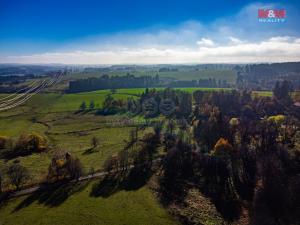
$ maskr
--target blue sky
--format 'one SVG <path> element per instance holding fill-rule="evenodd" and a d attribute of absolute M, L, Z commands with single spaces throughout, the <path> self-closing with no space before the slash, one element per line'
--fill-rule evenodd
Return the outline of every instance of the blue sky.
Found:
<path fill-rule="evenodd" d="M 245 0 L 180 0 L 154 0 L 150 1 L 134 0 L 125 1 L 109 0 L 103 1 L 99 0 L 71 1 L 56 0 L 48 1 L 0 0 L 0 62 L 41 63 L 72 63 L 95 64 L 142 63 L 182 63 L 223 62 L 282 61 L 300 60 L 297 49 L 299 53 L 300 36 L 299 23 L 300 2 L 295 0 L 253 2 Z M 258 8 L 279 9 L 287 9 L 287 20 L 283 23 L 259 23 L 257 19 L 257 12 Z M 255 51 L 251 52 L 254 46 Z"/>

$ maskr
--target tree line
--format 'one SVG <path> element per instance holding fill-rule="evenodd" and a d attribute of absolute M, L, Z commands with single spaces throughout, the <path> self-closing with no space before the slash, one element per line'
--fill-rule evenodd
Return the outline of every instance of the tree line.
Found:
<path fill-rule="evenodd" d="M 190 81 L 186 80 L 165 81 L 160 79 L 158 75 L 154 76 L 135 76 L 128 73 L 126 76 L 112 76 L 104 75 L 98 78 L 93 78 L 81 79 L 69 82 L 69 87 L 67 92 L 74 93 L 79 92 L 101 90 L 107 89 L 130 88 L 140 88 L 163 87 L 199 87 L 216 88 L 214 87 L 226 88 L 230 87 L 226 80 L 217 80 L 213 78 L 194 80 Z"/>
<path fill-rule="evenodd" d="M 159 84 L 159 77 L 146 76 L 136 77 L 132 75 L 128 74 L 125 76 L 113 76 L 109 77 L 108 75 L 104 75 L 99 78 L 93 78 L 83 79 L 72 81 L 69 82 L 69 87 L 68 92 L 72 92 L 73 93 L 77 92 L 90 91 L 106 89 L 129 88 L 134 88 L 153 87 Z"/>
<path fill-rule="evenodd" d="M 241 66 L 235 66 L 235 70 L 237 73 L 236 86 L 240 88 L 246 88 L 256 90 L 271 90 L 274 88 L 277 81 L 289 80 L 292 84 L 294 88 L 300 88 L 300 80 L 299 76 L 300 72 L 300 62 L 289 62 L 287 63 L 283 63 L 261 64 L 252 64 Z"/>

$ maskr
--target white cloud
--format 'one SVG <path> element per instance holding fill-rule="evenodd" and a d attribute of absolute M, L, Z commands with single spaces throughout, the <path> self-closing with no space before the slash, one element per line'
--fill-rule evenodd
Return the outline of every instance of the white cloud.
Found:
<path fill-rule="evenodd" d="M 291 37 L 287 36 L 277 36 L 279 37 L 274 37 L 270 38 L 270 42 L 274 42 L 276 43 L 279 42 L 277 43 L 284 42 L 289 42 L 291 39 Z"/>
<path fill-rule="evenodd" d="M 259 3 L 249 5 L 241 10 L 237 15 L 225 18 L 220 18 L 208 24 L 203 24 L 198 21 L 187 21 L 174 27 L 163 28 L 161 27 L 153 27 L 141 30 L 124 32 L 103 36 L 88 37 L 65 44 L 63 47 L 57 48 L 50 52 L 38 54 L 13 55 L 9 56 L 0 55 L 0 63 L 53 63 L 88 64 L 128 64 L 181 63 L 233 63 L 266 62 L 300 61 L 300 39 L 299 26 L 297 23 L 299 16 L 292 16 L 292 12 L 290 9 L 272 4 L 268 7 L 275 7 L 286 8 L 289 18 L 286 23 L 276 24 L 259 23 L 257 19 L 257 12 L 258 8 L 263 8 L 263 4 Z"/>
<path fill-rule="evenodd" d="M 229 37 L 231 43 L 235 45 L 236 44 L 241 44 L 244 42 L 239 39 L 234 37 Z"/>
<path fill-rule="evenodd" d="M 214 42 L 211 40 L 206 38 L 202 38 L 199 42 L 198 40 L 197 43 L 199 46 L 206 46 L 211 47 L 209 46 L 214 46 Z"/>
<path fill-rule="evenodd" d="M 231 63 L 272 62 L 300 61 L 300 44 L 298 39 L 290 37 L 286 38 L 278 37 L 273 37 L 266 40 L 255 42 L 246 42 L 242 41 L 233 45 L 230 42 L 226 44 L 219 44 L 217 43 L 213 46 L 202 46 L 198 48 L 182 48 L 178 47 L 166 48 L 136 48 L 120 49 L 96 51 L 82 51 L 62 52 L 50 53 L 22 56 L 15 56 L 1 57 L 0 61 L 5 62 L 40 63 L 55 63 L 57 62 L 69 64 L 149 64 L 172 63 Z"/>

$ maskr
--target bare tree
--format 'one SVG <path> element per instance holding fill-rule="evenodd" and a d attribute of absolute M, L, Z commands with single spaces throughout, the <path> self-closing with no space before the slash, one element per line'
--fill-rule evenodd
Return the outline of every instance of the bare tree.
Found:
<path fill-rule="evenodd" d="M 123 150 L 118 153 L 118 165 L 121 169 L 123 171 L 127 171 L 129 162 L 129 155 L 128 148 L 124 148 Z"/>
<path fill-rule="evenodd" d="M 78 180 L 83 174 L 83 168 L 82 164 L 78 158 L 75 158 L 71 156 L 70 156 L 66 158 L 66 169 L 67 167 L 68 174 L 70 177 L 70 178 Z"/>
<path fill-rule="evenodd" d="M 89 171 L 89 175 L 91 175 L 93 177 L 95 173 L 95 171 L 94 167 L 91 167 Z"/>
<path fill-rule="evenodd" d="M 100 142 L 98 138 L 94 136 L 91 140 L 92 148 L 95 149 L 98 145 L 99 147 Z"/>
<path fill-rule="evenodd" d="M 110 156 L 105 160 L 104 165 L 104 170 L 109 173 L 111 173 L 113 170 L 117 170 L 115 171 L 118 172 L 119 164 L 118 166 L 119 162 L 118 164 L 119 158 L 118 160 L 118 155 L 112 155 Z"/>

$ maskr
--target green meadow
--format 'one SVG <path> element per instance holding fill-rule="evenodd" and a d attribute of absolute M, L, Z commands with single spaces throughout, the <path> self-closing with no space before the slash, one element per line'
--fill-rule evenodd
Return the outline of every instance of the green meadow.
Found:
<path fill-rule="evenodd" d="M 44 225 L 51 225 L 55 224 L 66 225 L 80 225 L 85 224 L 94 225 L 107 225 L 105 224 L 117 225 L 121 224 L 126 225 L 140 224 L 147 225 L 174 225 L 179 224 L 168 213 L 162 206 L 151 191 L 146 186 L 136 190 L 121 190 L 109 196 L 101 196 L 93 195 L 93 188 L 96 189 L 100 181 L 93 181 L 88 183 L 83 183 L 56 189 L 54 192 L 47 193 L 45 196 L 37 194 L 30 196 L 26 196 L 11 200 L 4 205 L 0 206 L 0 224 L 11 225 L 37 224 Z"/>
<path fill-rule="evenodd" d="M 198 70 L 200 71 L 192 70 L 183 70 L 175 71 L 159 72 L 155 70 L 144 70 L 130 71 L 130 75 L 131 74 L 135 76 L 154 76 L 159 75 L 161 79 L 162 78 L 169 78 L 177 80 L 193 80 L 206 79 L 213 78 L 217 80 L 225 80 L 229 83 L 235 83 L 236 77 L 236 72 L 232 70 L 221 69 L 217 69 L 215 70 Z M 94 77 L 99 77 L 105 74 L 112 76 L 124 76 L 128 73 L 127 72 L 119 71 L 112 71 L 108 72 L 94 72 L 84 73 L 82 72 L 69 74 L 67 78 L 65 79 L 80 79 Z"/>

